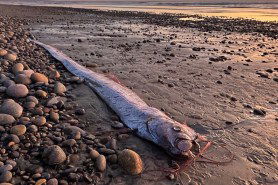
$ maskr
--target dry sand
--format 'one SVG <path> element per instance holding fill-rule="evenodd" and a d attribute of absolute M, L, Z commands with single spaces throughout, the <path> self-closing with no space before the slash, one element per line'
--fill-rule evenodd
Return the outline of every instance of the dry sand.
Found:
<path fill-rule="evenodd" d="M 115 76 L 125 85 L 133 90 L 150 105 L 160 109 L 177 121 L 184 122 L 214 142 L 215 144 L 205 156 L 217 160 L 224 160 L 223 156 L 230 154 L 222 147 L 223 145 L 236 157 L 231 163 L 224 165 L 219 165 L 197 162 L 183 173 L 181 177 L 183 184 L 193 183 L 210 185 L 249 184 L 273 184 L 278 183 L 277 169 L 278 125 L 278 43 L 277 39 L 256 33 L 242 33 L 226 31 L 212 31 L 206 32 L 193 28 L 182 28 L 175 26 L 159 26 L 131 16 L 124 18 L 114 13 L 110 15 L 106 13 L 83 12 L 70 9 L 40 8 L 4 6 L 0 5 L 1 15 L 8 15 L 29 21 L 28 27 L 37 39 L 60 49 L 77 61 L 95 71 L 108 73 Z M 109 130 L 111 121 L 116 115 L 87 87 L 82 85 L 75 93 L 79 95 L 77 102 L 83 105 L 87 112 L 83 119 L 90 123 L 89 130 L 96 134 L 99 130 Z M 120 147 L 132 148 L 140 154 L 148 170 L 156 168 L 153 158 L 165 166 L 170 158 L 159 148 L 135 136 L 131 136 L 124 141 L 119 142 Z M 165 179 L 153 182 L 145 178 L 155 179 L 153 173 L 147 173 L 141 178 L 124 175 L 110 179 L 108 174 L 116 176 L 118 172 L 109 169 L 102 183 L 121 184 L 174 184 L 178 182 Z M 254 115 L 253 109 L 262 109 L 266 111 L 266 116 Z"/>

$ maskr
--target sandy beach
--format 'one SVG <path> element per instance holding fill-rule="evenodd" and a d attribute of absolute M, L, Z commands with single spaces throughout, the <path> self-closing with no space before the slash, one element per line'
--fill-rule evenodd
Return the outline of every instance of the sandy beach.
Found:
<path fill-rule="evenodd" d="M 12 171 L 13 177 L 9 182 L 16 184 L 35 184 L 40 179 L 48 180 L 55 178 L 62 184 L 168 184 L 241 185 L 274 184 L 278 183 L 277 169 L 278 124 L 278 23 L 236 19 L 231 20 L 204 17 L 188 16 L 189 19 L 182 21 L 178 15 L 160 15 L 144 13 L 76 9 L 66 8 L 0 5 L 0 15 L 2 20 L 6 18 L 22 23 L 21 27 L 30 33 L 30 37 L 58 48 L 82 65 L 92 70 L 117 79 L 123 84 L 134 91 L 149 105 L 159 109 L 175 120 L 187 124 L 197 132 L 205 136 L 214 143 L 204 156 L 215 161 L 227 161 L 234 155 L 232 162 L 216 164 L 196 162 L 177 177 L 166 177 L 161 171 L 151 172 L 162 167 L 168 167 L 173 159 L 160 148 L 149 142 L 139 138 L 133 133 L 117 133 L 113 126 L 119 118 L 92 90 L 83 83 L 72 83 L 69 79 L 73 78 L 63 67 L 41 48 L 25 44 L 23 48 L 32 54 L 25 55 L 23 50 L 18 52 L 19 59 L 5 67 L 0 57 L 2 67 L 6 76 L 16 62 L 26 63 L 32 68 L 50 77 L 48 66 L 52 65 L 61 75 L 61 82 L 67 87 L 66 104 L 73 108 L 62 112 L 53 108 L 58 113 L 65 114 L 58 124 L 70 123 L 79 127 L 98 139 L 91 145 L 82 139 L 78 140 L 74 150 L 65 150 L 67 155 L 79 155 L 78 160 L 56 167 L 44 166 L 39 157 L 30 153 L 41 152 L 43 146 L 37 151 L 27 150 L 29 157 L 23 160 L 29 163 L 43 166 L 44 170 L 28 172 L 16 166 Z M 95 147 L 101 154 L 102 148 L 109 148 L 111 140 L 117 140 L 117 147 L 110 149 L 115 152 L 102 153 L 109 159 L 119 151 L 128 148 L 134 150 L 140 155 L 145 166 L 144 173 L 138 176 L 128 175 L 114 160 L 108 161 L 105 172 L 99 173 L 91 166 L 85 148 Z M 61 145 L 67 139 L 61 135 L 61 141 L 49 137 L 54 144 Z M 15 161 L 25 157 L 20 149 L 19 156 L 9 156 Z M 75 115 L 74 108 L 85 110 L 84 115 Z M 45 131 L 42 127 L 39 131 L 48 135 L 60 130 Z M 7 48 L 15 42 L 8 44 L 1 43 L 0 48 Z M 3 163 L 7 164 L 5 154 L 1 153 Z M 7 98 L 2 92 L 1 103 Z M 26 116 L 33 115 L 24 109 Z M 8 30 L 12 30 L 14 26 L 6 26 Z M 21 105 L 26 99 L 18 99 Z M 49 112 L 42 115 L 48 119 Z M 75 167 L 76 171 L 65 171 Z M 56 84 L 54 78 L 50 85 Z M 31 83 L 28 88 L 34 88 Z M 79 120 L 75 125 L 73 120 Z M 47 86 L 40 89 L 52 88 Z M 40 177 L 33 176 L 39 173 Z M 15 38 L 20 39 L 21 34 Z M 0 30 L 1 34 L 6 30 Z M 0 133 L 6 133 L 5 129 Z M 43 176 L 46 172 L 49 176 Z M 1 149 L 6 147 L 2 144 Z"/>

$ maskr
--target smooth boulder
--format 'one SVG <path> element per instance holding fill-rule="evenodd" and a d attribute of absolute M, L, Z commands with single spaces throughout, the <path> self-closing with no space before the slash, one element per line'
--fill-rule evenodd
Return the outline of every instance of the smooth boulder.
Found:
<path fill-rule="evenodd" d="M 10 99 L 6 99 L 2 105 L 0 107 L 0 113 L 8 114 L 14 116 L 12 117 L 19 118 L 22 114 L 23 110 L 22 106 L 15 102 L 14 100 Z"/>
<path fill-rule="evenodd" d="M 7 95 L 11 97 L 18 98 L 26 97 L 28 95 L 29 91 L 27 87 L 25 85 L 21 84 L 13 84 L 15 85 L 10 85 L 7 89 L 6 91 Z"/>

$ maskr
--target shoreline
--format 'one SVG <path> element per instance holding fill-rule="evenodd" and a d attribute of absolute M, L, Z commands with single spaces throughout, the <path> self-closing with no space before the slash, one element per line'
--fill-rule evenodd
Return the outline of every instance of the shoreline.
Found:
<path fill-rule="evenodd" d="M 110 16 L 122 17 L 123 18 L 130 17 L 142 19 L 145 23 L 149 23 L 156 24 L 160 26 L 177 26 L 181 28 L 196 28 L 202 31 L 219 31 L 224 30 L 234 32 L 250 33 L 254 33 L 263 34 L 276 39 L 278 38 L 278 22 L 266 22 L 248 19 L 238 18 L 225 18 L 204 16 L 198 15 L 174 14 L 157 14 L 146 12 L 126 11 L 110 10 L 88 9 L 81 8 L 63 7 L 39 6 L 38 7 L 45 9 L 51 9 L 53 8 L 62 11 L 60 10 L 72 11 L 80 13 L 99 14 Z M 28 9 L 28 7 L 36 9 L 36 6 L 20 5 L 3 5 L 1 6 L 24 7 Z M 197 18 L 200 20 L 181 20 L 181 18 Z"/>
<path fill-rule="evenodd" d="M 190 21 L 185 25 L 179 25 L 178 21 L 170 22 L 178 17 L 166 15 L 152 15 L 144 13 L 89 11 L 60 8 L 43 8 L 4 6 L 0 5 L 0 9 L 5 7 L 0 15 L 4 14 L 23 20 L 23 26 L 33 34 L 37 39 L 60 49 L 79 63 L 97 72 L 114 75 L 124 84 L 135 92 L 150 105 L 160 109 L 177 121 L 186 121 L 189 126 L 216 143 L 205 156 L 215 160 L 221 160 L 229 156 L 229 152 L 220 147 L 223 143 L 235 157 L 231 164 L 217 166 L 205 163 L 197 163 L 187 170 L 181 178 L 184 183 L 213 185 L 230 184 L 270 184 L 277 181 L 275 161 L 277 154 L 277 124 L 278 110 L 276 97 L 278 77 L 276 39 L 255 33 L 237 32 L 213 27 L 209 30 L 197 27 Z M 67 88 L 76 96 L 69 99 L 83 107 L 86 111 L 85 115 L 77 117 L 85 131 L 96 136 L 99 131 L 112 131 L 111 126 L 117 118 L 110 110 L 95 94 L 82 84 L 71 85 L 69 81 L 63 83 L 68 83 Z M 111 149 L 105 143 L 113 139 L 117 140 L 118 147 L 116 151 L 126 148 L 130 148 L 138 153 L 147 167 L 146 171 L 157 169 L 157 164 L 147 156 L 153 157 L 159 162 L 166 166 L 171 160 L 161 149 L 131 134 L 118 135 L 108 134 L 99 139 L 102 145 L 98 145 L 97 150 L 103 152 L 102 148 Z M 157 178 L 162 174 L 143 174 L 143 178 L 134 177 L 129 175 L 117 176 L 122 172 L 120 167 L 114 169 L 117 164 L 108 163 L 106 173 L 95 173 L 99 185 L 111 181 L 111 175 L 116 179 L 112 184 L 128 184 L 132 183 L 139 184 L 145 183 L 152 184 L 147 178 Z M 82 148 L 84 143 L 78 140 L 76 148 L 81 150 L 75 154 L 80 156 L 80 161 L 86 161 L 85 153 Z M 44 73 L 49 72 L 38 66 L 45 63 L 37 58 L 30 61 L 31 68 L 35 66 Z M 176 176 L 173 180 L 164 179 L 158 182 L 161 184 L 173 184 L 177 181 Z M 75 175 L 71 174 L 70 183 L 87 183 L 76 179 Z M 64 78 L 67 78 L 67 72 L 57 66 Z M 73 173 L 86 178 L 79 168 Z M 215 26 L 208 18 L 203 24 Z M 211 20 L 221 24 L 228 23 L 214 18 Z M 57 171 L 57 180 L 66 180 Z M 239 26 L 247 22 L 238 20 Z M 40 165 L 48 171 L 49 166 Z M 75 121 L 69 122 L 78 126 Z M 159 23 L 155 18 L 161 18 Z M 30 62 L 24 58 L 25 63 Z M 236 29 L 236 24 L 232 29 Z M 82 163 L 81 168 L 85 168 Z M 66 167 L 62 165 L 62 170 Z"/>

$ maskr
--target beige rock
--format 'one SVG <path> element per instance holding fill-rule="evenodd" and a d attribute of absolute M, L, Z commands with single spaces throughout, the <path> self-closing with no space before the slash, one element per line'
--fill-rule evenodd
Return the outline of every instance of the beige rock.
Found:
<path fill-rule="evenodd" d="M 106 159 L 104 155 L 99 155 L 96 159 L 96 166 L 98 170 L 98 171 L 102 172 L 105 171 L 106 167 Z"/>
<path fill-rule="evenodd" d="M 47 181 L 46 179 L 40 179 L 36 181 L 35 185 L 45 185 Z"/>
<path fill-rule="evenodd" d="M 12 127 L 10 131 L 11 133 L 16 135 L 19 136 L 24 135 L 26 131 L 26 126 L 24 125 L 16 125 Z"/>
<path fill-rule="evenodd" d="M 42 90 L 38 90 L 35 92 L 36 96 L 43 98 L 46 98 L 47 96 L 47 92 L 46 92 Z"/>
<path fill-rule="evenodd" d="M 1 49 L 0 50 L 0 56 L 2 57 L 6 55 L 8 53 L 7 50 Z"/>
<path fill-rule="evenodd" d="M 44 74 L 38 73 L 33 73 L 31 76 L 31 80 L 34 82 L 39 82 L 48 83 L 48 79 Z"/>
<path fill-rule="evenodd" d="M 6 60 L 12 61 L 16 61 L 17 60 L 17 56 L 14 54 L 7 54 L 4 56 Z"/>
<path fill-rule="evenodd" d="M 132 175 L 136 175 L 142 173 L 143 169 L 143 163 L 140 156 L 135 152 L 129 149 L 123 149 L 125 150 L 121 151 L 118 157 L 118 161 L 119 163 L 125 171 Z"/>
<path fill-rule="evenodd" d="M 46 122 L 46 118 L 42 116 L 39 116 L 35 118 L 33 122 L 35 124 L 38 126 L 41 126 L 45 124 Z"/>
<path fill-rule="evenodd" d="M 67 91 L 66 87 L 61 83 L 60 82 L 56 82 L 54 86 L 54 93 L 58 94 L 59 95 L 60 95 Z"/>
<path fill-rule="evenodd" d="M 18 63 L 14 65 L 12 69 L 13 73 L 16 74 L 23 71 L 24 69 L 24 67 L 22 63 Z"/>

